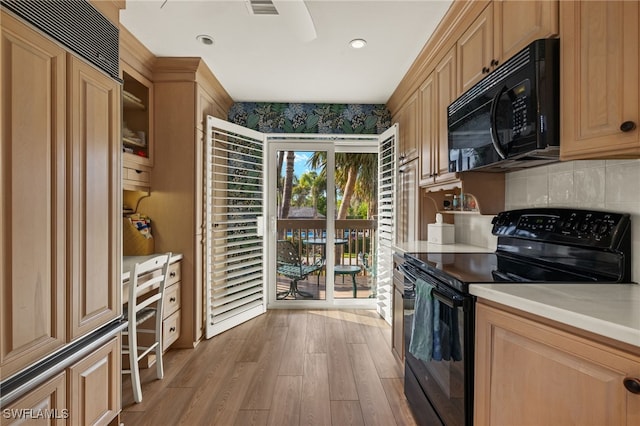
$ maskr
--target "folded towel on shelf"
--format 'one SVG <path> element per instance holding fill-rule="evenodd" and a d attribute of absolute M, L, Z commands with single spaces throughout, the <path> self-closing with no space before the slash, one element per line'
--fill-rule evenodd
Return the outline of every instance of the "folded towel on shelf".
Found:
<path fill-rule="evenodd" d="M 432 357 L 433 343 L 433 329 L 434 319 L 432 291 L 434 287 L 423 280 L 418 278 L 415 284 L 415 290 L 416 296 L 414 304 L 414 312 L 411 337 L 409 348 L 409 352 L 415 357 L 424 361 L 430 361 Z"/>

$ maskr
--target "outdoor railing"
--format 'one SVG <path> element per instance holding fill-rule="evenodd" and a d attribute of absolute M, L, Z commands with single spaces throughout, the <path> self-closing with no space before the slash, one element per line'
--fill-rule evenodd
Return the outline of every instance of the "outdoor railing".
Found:
<path fill-rule="evenodd" d="M 362 265 L 362 257 L 372 256 L 375 251 L 375 247 L 377 224 L 377 220 L 353 219 L 335 220 L 336 231 L 335 236 L 336 240 L 347 240 L 344 244 L 336 244 L 336 264 L 351 265 Z M 323 247 L 318 245 L 310 244 L 314 238 L 326 238 L 326 219 L 278 219 L 277 224 L 278 239 L 286 239 L 292 241 L 299 251 L 300 257 L 309 264 L 314 262 L 318 256 L 322 256 Z"/>

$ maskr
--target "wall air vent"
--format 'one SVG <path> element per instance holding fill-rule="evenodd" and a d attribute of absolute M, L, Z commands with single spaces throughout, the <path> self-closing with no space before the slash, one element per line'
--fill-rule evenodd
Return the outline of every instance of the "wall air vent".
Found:
<path fill-rule="evenodd" d="M 0 5 L 34 26 L 115 79 L 121 82 L 119 70 L 119 29 L 100 13 L 86 0 L 0 0 Z"/>
<path fill-rule="evenodd" d="M 276 8 L 271 0 L 246 0 L 248 8 L 250 13 L 254 15 L 277 15 L 279 14 Z"/>

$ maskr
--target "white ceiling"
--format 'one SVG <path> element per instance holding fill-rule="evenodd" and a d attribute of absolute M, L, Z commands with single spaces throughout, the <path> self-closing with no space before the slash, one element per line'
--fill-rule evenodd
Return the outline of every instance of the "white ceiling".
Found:
<path fill-rule="evenodd" d="M 386 103 L 450 5 L 452 0 L 280 0 L 272 0 L 279 13 L 275 16 L 251 15 L 246 0 L 126 0 L 126 9 L 121 11 L 121 23 L 157 56 L 201 56 L 235 102 Z M 365 38 L 368 43 L 364 49 L 354 50 L 347 45 L 353 38 Z M 214 45 L 206 46 L 195 40 L 199 34 L 206 34 L 214 39 Z"/>

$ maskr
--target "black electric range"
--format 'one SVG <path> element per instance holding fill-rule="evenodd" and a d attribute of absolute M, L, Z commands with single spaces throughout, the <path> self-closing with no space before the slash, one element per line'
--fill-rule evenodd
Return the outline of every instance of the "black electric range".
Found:
<path fill-rule="evenodd" d="M 422 280 L 432 288 L 433 299 L 438 305 L 437 331 L 446 333 L 445 340 L 449 343 L 444 357 L 422 359 L 411 352 L 411 341 L 414 331 L 422 332 L 421 328 L 434 326 L 413 320 L 411 311 L 405 318 L 405 393 L 416 418 L 420 424 L 469 425 L 473 424 L 473 376 L 475 312 L 475 297 L 469 294 L 469 284 L 496 283 L 560 283 L 565 282 L 588 283 L 631 282 L 631 231 L 629 214 L 571 209 L 538 208 L 506 211 L 498 214 L 493 220 L 492 233 L 498 237 L 497 251 L 482 253 L 406 253 L 401 270 L 405 278 L 405 298 L 411 298 L 417 281 Z"/>

